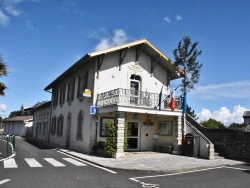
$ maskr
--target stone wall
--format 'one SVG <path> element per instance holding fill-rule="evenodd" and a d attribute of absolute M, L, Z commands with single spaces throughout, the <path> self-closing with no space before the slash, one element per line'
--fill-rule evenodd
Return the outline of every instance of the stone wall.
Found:
<path fill-rule="evenodd" d="M 243 161 L 250 162 L 250 132 L 246 132 L 238 130 L 230 129 L 208 129 L 203 127 L 190 117 L 187 117 L 187 121 L 188 121 L 207 137 L 214 145 L 215 149 L 215 152 L 217 152 L 222 156 L 232 159 Z"/>

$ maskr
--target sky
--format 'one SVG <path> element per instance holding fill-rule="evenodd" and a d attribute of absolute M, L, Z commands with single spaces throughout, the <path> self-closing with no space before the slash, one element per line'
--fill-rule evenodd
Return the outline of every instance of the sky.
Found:
<path fill-rule="evenodd" d="M 9 76 L 0 78 L 8 87 L 5 97 L 0 97 L 0 116 L 6 119 L 12 111 L 20 110 L 21 106 L 31 107 L 40 101 L 51 100 L 51 94 L 45 91 L 44 88 L 80 58 L 90 52 L 146 38 L 173 61 L 173 51 L 184 36 L 190 36 L 193 42 L 199 42 L 197 48 L 202 51 L 202 55 L 198 57 L 199 62 L 203 64 L 199 83 L 195 85 L 195 89 L 188 93 L 187 101 L 198 116 L 200 121 L 212 118 L 227 125 L 243 122 L 243 112 L 250 109 L 250 67 L 249 63 L 250 57 L 250 15 L 249 11 L 250 1 L 246 0 L 223 0 L 219 1 L 213 0 L 164 0 L 94 0 L 90 1 L 84 0 L 0 0 L 0 53 L 8 66 Z M 176 80 L 171 83 L 171 90 L 180 84 L 181 80 Z"/>

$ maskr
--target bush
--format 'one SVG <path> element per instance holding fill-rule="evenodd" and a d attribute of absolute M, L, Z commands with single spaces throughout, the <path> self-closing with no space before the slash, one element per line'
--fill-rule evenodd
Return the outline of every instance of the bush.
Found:
<path fill-rule="evenodd" d="M 108 122 L 107 129 L 108 137 L 105 141 L 104 144 L 104 148 L 106 153 L 109 157 L 113 157 L 116 152 L 117 137 L 116 132 L 116 127 L 114 121 L 115 120 L 109 120 Z"/>

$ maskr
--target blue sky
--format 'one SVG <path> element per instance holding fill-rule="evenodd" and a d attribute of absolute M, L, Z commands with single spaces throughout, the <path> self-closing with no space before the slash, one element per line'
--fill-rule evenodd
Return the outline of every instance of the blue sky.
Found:
<path fill-rule="evenodd" d="M 198 60 L 203 64 L 200 80 L 195 89 L 188 94 L 188 104 L 192 107 L 202 120 L 209 118 L 214 118 L 228 125 L 232 122 L 242 123 L 242 115 L 244 111 L 250 109 L 250 67 L 249 63 L 250 57 L 249 49 L 250 41 L 250 15 L 249 11 L 250 1 L 244 0 L 211 1 L 195 0 L 188 1 L 184 0 L 135 0 L 95 0 L 91 1 L 75 0 L 0 0 L 0 52 L 8 66 L 10 72 L 8 77 L 0 78 L 8 87 L 5 97 L 0 97 L 0 116 L 7 117 L 11 111 L 19 110 L 22 104 L 28 108 L 41 101 L 50 100 L 51 94 L 43 90 L 46 86 L 81 57 L 90 52 L 136 40 L 146 38 L 169 57 L 173 59 L 172 50 L 177 47 L 179 41 L 185 36 L 190 36 L 193 41 L 199 41 L 198 49 L 204 51 Z M 180 80 L 172 82 L 172 89 L 179 84 Z"/>

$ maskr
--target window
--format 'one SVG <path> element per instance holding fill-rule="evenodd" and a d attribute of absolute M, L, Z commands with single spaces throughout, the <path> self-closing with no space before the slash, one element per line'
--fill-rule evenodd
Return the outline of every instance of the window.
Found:
<path fill-rule="evenodd" d="M 173 122 L 169 121 L 170 122 L 165 121 L 163 122 L 158 122 L 159 131 L 159 135 L 164 136 L 172 136 L 173 134 Z"/>
<path fill-rule="evenodd" d="M 58 105 L 58 94 L 59 90 L 57 88 L 53 93 L 53 107 L 54 107 Z"/>
<path fill-rule="evenodd" d="M 56 126 L 56 119 L 57 119 L 55 115 L 52 119 L 51 132 L 52 136 L 53 135 L 55 134 Z"/>
<path fill-rule="evenodd" d="M 77 94 L 77 98 L 82 98 L 82 93 L 83 95 L 84 90 L 88 88 L 88 72 L 86 71 L 83 75 L 78 77 L 78 83 Z"/>
<path fill-rule="evenodd" d="M 70 102 L 74 100 L 74 96 L 75 84 L 75 79 L 72 79 L 71 82 L 68 83 L 68 88 L 67 97 L 67 101 Z"/>
<path fill-rule="evenodd" d="M 83 117 L 83 113 L 81 110 L 78 115 L 77 131 L 77 133 L 76 139 L 78 140 L 82 140 L 82 131 Z"/>
<path fill-rule="evenodd" d="M 131 96 L 130 99 L 130 103 L 136 105 L 140 105 L 138 104 L 139 102 L 139 97 L 140 87 L 140 83 L 141 77 L 137 75 L 133 75 L 135 74 L 131 75 L 130 80 L 130 92 Z"/>
<path fill-rule="evenodd" d="M 102 137 L 107 137 L 108 135 L 107 130 L 108 122 L 110 121 L 114 121 L 114 119 L 112 118 L 102 118 L 101 120 L 100 135 Z"/>
<path fill-rule="evenodd" d="M 64 104 L 65 100 L 66 84 L 64 84 L 60 89 L 60 93 L 59 104 L 62 105 Z"/>
<path fill-rule="evenodd" d="M 63 115 L 61 115 L 58 117 L 57 126 L 57 135 L 60 136 L 62 135 L 63 131 L 63 122 L 64 118 Z"/>
<path fill-rule="evenodd" d="M 12 123 L 12 131 L 14 131 L 14 123 Z"/>

